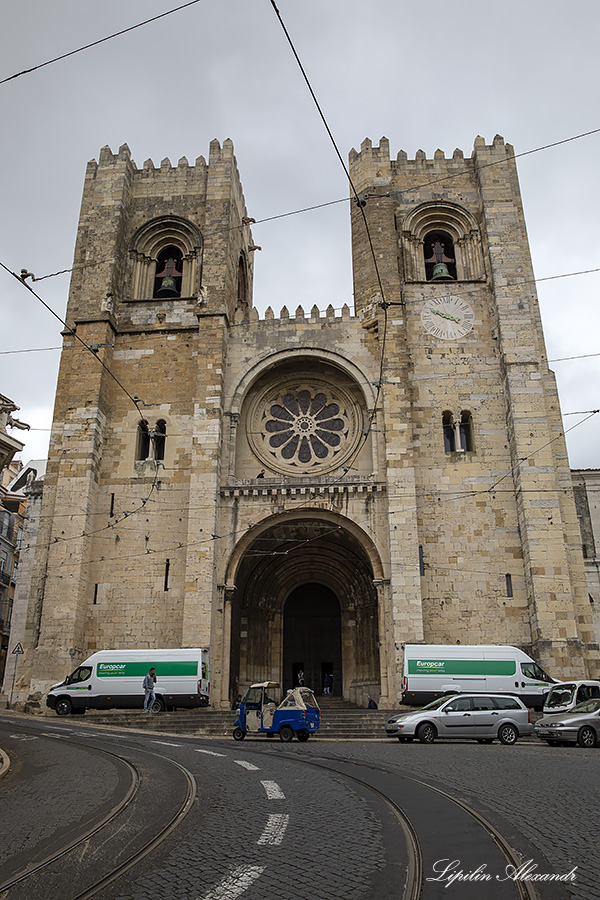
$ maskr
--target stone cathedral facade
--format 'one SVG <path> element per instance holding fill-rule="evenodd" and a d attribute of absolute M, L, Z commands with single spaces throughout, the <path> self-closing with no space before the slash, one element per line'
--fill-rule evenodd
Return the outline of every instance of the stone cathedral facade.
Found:
<path fill-rule="evenodd" d="M 225 706 L 252 681 L 270 679 L 291 687 L 300 668 L 318 691 L 326 674 L 334 675 L 334 692 L 362 705 L 371 693 L 385 706 L 398 705 L 404 643 L 513 643 L 530 653 L 557 678 L 599 674 L 577 518 L 554 376 L 548 366 L 512 147 L 497 136 L 490 146 L 477 137 L 472 155 L 391 157 L 386 138 L 350 153 L 350 173 L 360 197 L 351 210 L 355 307 L 318 310 L 308 294 L 302 307 L 257 313 L 252 301 L 253 240 L 232 144 L 213 141 L 207 161 L 135 165 L 125 144 L 115 155 L 107 146 L 87 168 L 68 307 L 68 324 L 93 353 L 65 330 L 47 474 L 37 536 L 15 606 L 12 639 L 24 643 L 15 699 L 33 701 L 93 651 L 103 648 L 209 646 L 213 705 Z M 381 281 L 373 264 L 367 222 Z"/>

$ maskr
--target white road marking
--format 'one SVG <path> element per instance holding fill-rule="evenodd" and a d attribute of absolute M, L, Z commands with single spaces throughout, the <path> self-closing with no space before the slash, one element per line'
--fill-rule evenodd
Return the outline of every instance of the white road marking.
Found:
<path fill-rule="evenodd" d="M 264 870 L 265 866 L 243 866 L 234 870 L 215 888 L 203 897 L 202 900 L 234 900 L 248 888 L 261 875 Z"/>
<path fill-rule="evenodd" d="M 260 845 L 277 845 L 282 843 L 289 821 L 289 814 L 269 814 L 268 821 L 263 833 L 257 842 Z"/>
<path fill-rule="evenodd" d="M 261 782 L 267 794 L 267 799 L 285 799 L 285 795 L 277 783 L 273 781 L 261 781 Z"/>
<path fill-rule="evenodd" d="M 153 740 L 152 742 L 156 744 L 172 747 L 181 748 L 182 745 L 176 743 Z"/>
<path fill-rule="evenodd" d="M 225 758 L 227 754 L 219 753 L 217 752 L 204 749 L 195 748 L 195 751 L 201 753 L 217 757 L 221 757 Z"/>
<path fill-rule="evenodd" d="M 244 760 L 234 760 L 235 763 L 244 768 L 250 771 L 259 771 L 259 767 L 258 767 L 251 763 Z"/>
<path fill-rule="evenodd" d="M 9 737 L 16 740 L 28 741 L 33 740 L 37 740 L 38 738 L 37 736 L 33 736 L 21 734 L 10 734 Z"/>

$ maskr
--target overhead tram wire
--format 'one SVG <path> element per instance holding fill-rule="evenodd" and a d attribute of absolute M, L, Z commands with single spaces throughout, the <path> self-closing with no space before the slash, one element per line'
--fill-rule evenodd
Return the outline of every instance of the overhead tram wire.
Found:
<path fill-rule="evenodd" d="M 100 39 L 94 41 L 85 45 L 24 70 L 7 77 L 0 79 L 0 84 L 6 83 L 23 75 L 31 73 L 37 70 L 74 55 L 144 26 L 188 7 L 195 5 L 202 0 L 188 0 L 190 1 L 143 21 Z"/>

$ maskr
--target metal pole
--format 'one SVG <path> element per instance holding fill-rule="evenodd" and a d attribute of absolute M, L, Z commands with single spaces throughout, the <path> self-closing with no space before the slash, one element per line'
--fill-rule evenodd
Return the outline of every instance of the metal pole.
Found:
<path fill-rule="evenodd" d="M 16 673 L 17 663 L 19 654 L 15 654 L 15 663 L 14 667 L 13 674 L 11 689 L 8 707 L 10 709 L 12 705 L 13 692 L 14 688 Z"/>

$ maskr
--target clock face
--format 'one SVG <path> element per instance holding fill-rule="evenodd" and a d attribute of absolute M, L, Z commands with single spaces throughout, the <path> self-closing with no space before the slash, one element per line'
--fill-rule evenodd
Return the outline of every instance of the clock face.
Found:
<path fill-rule="evenodd" d="M 443 296 L 426 300 L 421 311 L 421 320 L 426 331 L 443 340 L 453 340 L 463 337 L 470 332 L 474 324 L 475 318 L 473 309 L 467 301 L 451 296 Z"/>

